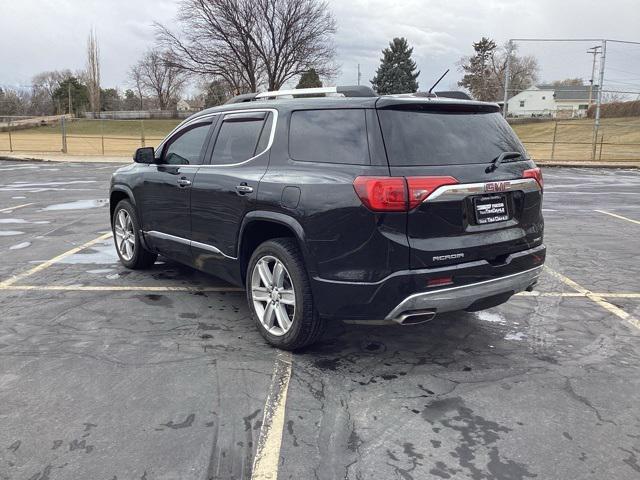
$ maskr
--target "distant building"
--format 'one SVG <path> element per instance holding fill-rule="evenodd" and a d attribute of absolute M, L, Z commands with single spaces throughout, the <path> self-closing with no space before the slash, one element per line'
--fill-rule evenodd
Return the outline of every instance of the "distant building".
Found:
<path fill-rule="evenodd" d="M 590 85 L 569 85 L 557 86 L 542 84 L 531 87 L 519 93 L 508 100 L 508 115 L 516 117 L 541 117 L 564 118 L 577 118 L 586 117 L 589 106 L 590 90 Z M 594 86 L 591 95 L 592 103 L 595 103 L 598 87 Z"/>
<path fill-rule="evenodd" d="M 190 111 L 192 108 L 189 103 L 185 100 L 182 99 L 177 102 L 177 107 L 176 107 L 178 111 Z"/>

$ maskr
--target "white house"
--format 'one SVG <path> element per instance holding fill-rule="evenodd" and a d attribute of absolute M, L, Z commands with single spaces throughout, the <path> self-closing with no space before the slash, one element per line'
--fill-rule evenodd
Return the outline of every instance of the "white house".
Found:
<path fill-rule="evenodd" d="M 186 100 L 182 99 L 177 102 L 177 110 L 180 111 L 187 111 L 191 110 L 191 106 L 190 105 Z"/>
<path fill-rule="evenodd" d="M 565 85 L 561 86 L 545 85 L 536 85 L 519 93 L 508 100 L 508 115 L 516 117 L 543 117 L 578 118 L 586 116 L 589 105 L 590 93 L 593 103 L 597 95 L 597 86 L 590 92 L 591 87 L 587 85 Z"/>

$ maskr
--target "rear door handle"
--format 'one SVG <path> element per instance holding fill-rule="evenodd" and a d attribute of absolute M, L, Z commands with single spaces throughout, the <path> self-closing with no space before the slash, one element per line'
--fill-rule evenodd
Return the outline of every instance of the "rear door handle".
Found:
<path fill-rule="evenodd" d="M 252 193 L 254 189 L 252 187 L 245 184 L 242 184 L 235 187 L 235 188 L 238 194 L 242 195 Z"/>
<path fill-rule="evenodd" d="M 189 180 L 185 178 L 180 178 L 182 179 L 177 180 L 177 184 L 181 187 L 187 187 L 192 185 L 192 182 Z"/>

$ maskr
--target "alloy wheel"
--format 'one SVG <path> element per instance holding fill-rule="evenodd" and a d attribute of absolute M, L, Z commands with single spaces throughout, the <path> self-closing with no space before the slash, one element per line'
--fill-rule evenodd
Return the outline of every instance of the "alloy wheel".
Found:
<path fill-rule="evenodd" d="M 121 257 L 126 261 L 131 261 L 135 253 L 135 233 L 133 223 L 130 214 L 124 209 L 120 209 L 116 214 L 114 225 L 114 231 L 116 242 L 116 246 Z"/>
<path fill-rule="evenodd" d="M 271 334 L 277 336 L 282 336 L 290 330 L 295 314 L 295 290 L 288 271 L 282 262 L 273 256 L 263 256 L 258 260 L 253 269 L 251 280 L 251 289 L 253 304 L 259 320 L 265 329 Z"/>

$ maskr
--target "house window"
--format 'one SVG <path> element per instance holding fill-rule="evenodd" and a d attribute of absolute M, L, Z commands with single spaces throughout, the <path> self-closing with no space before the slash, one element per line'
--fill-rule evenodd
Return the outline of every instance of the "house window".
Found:
<path fill-rule="evenodd" d="M 519 106 L 522 107 L 526 106 L 525 105 L 525 101 L 523 100 L 522 100 L 519 102 Z"/>
<path fill-rule="evenodd" d="M 546 96 L 542 96 L 542 100 L 545 100 L 546 98 Z"/>
<path fill-rule="evenodd" d="M 588 109 L 588 105 L 586 104 L 580 104 L 578 107 L 579 110 L 586 110 Z"/>

